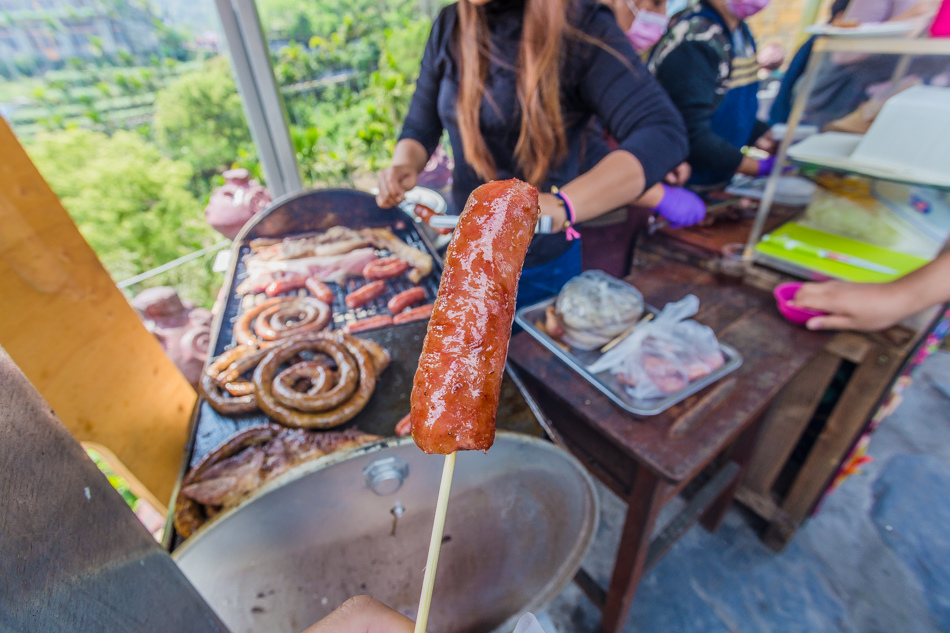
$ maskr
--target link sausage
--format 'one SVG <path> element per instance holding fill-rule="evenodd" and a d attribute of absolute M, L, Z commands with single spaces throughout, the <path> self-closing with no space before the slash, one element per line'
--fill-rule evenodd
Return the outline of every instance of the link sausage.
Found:
<path fill-rule="evenodd" d="M 408 262 L 402 260 L 394 257 L 387 257 L 368 262 L 361 272 L 365 278 L 373 280 L 385 279 L 398 276 L 405 272 L 409 267 Z"/>
<path fill-rule="evenodd" d="M 380 315 L 347 324 L 342 329 L 348 334 L 353 334 L 372 330 L 393 325 L 393 318 L 389 315 Z"/>
<path fill-rule="evenodd" d="M 314 277 L 310 277 L 305 280 L 305 286 L 311 293 L 314 297 L 332 306 L 334 299 L 334 292 L 324 282 Z"/>
<path fill-rule="evenodd" d="M 407 435 L 411 432 L 411 414 L 407 414 L 396 424 L 394 433 L 399 437 Z"/>
<path fill-rule="evenodd" d="M 430 219 L 434 216 L 439 215 L 435 211 L 428 207 L 417 203 L 414 208 L 414 214 L 423 221 L 423 222 L 431 227 Z M 432 230 L 439 234 L 448 234 L 452 232 L 451 229 L 444 228 L 432 229 Z"/>
<path fill-rule="evenodd" d="M 301 275 L 288 277 L 270 282 L 264 289 L 265 294 L 269 297 L 273 297 L 286 292 L 298 290 L 305 287 L 306 277 Z"/>
<path fill-rule="evenodd" d="M 426 305 L 402 312 L 393 318 L 393 323 L 398 325 L 415 321 L 427 319 L 431 316 L 433 309 L 433 304 L 426 304 Z"/>
<path fill-rule="evenodd" d="M 539 211 L 537 188 L 517 180 L 488 182 L 474 190 L 468 200 L 446 255 L 443 275 L 415 376 L 411 396 L 411 427 L 415 442 L 426 453 L 448 454 L 458 450 L 487 450 L 493 444 L 496 416 L 515 307 L 517 288 L 526 252 L 533 235 Z"/>
<path fill-rule="evenodd" d="M 348 308 L 355 309 L 374 299 L 384 293 L 386 289 L 386 285 L 384 281 L 380 280 L 371 282 L 355 290 L 346 296 L 345 303 Z"/>
<path fill-rule="evenodd" d="M 398 314 L 413 304 L 422 301 L 426 298 L 426 292 L 424 288 L 417 286 L 396 294 L 387 303 L 388 310 L 394 315 Z"/>

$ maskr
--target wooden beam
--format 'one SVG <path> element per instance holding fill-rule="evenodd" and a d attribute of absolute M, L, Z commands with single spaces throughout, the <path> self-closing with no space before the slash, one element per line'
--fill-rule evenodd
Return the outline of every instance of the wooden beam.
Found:
<path fill-rule="evenodd" d="M 0 344 L 77 439 L 99 443 L 109 448 L 163 503 L 170 499 L 185 444 L 190 414 L 196 395 L 179 371 L 166 357 L 157 341 L 144 327 L 58 199 L 27 156 L 8 125 L 0 118 L 0 257 L 0 297 L 4 298 L 0 318 Z"/>
<path fill-rule="evenodd" d="M 763 496 L 768 496 L 776 479 L 782 470 L 823 398 L 842 361 L 837 355 L 824 351 L 811 360 L 779 394 L 770 407 L 765 418 L 761 435 L 745 475 L 743 486 Z"/>
<path fill-rule="evenodd" d="M 867 355 L 875 345 L 866 335 L 850 332 L 840 332 L 835 334 L 834 338 L 829 342 L 825 349 L 829 353 L 834 354 L 853 363 L 858 364 L 863 363 Z"/>
<path fill-rule="evenodd" d="M 838 400 L 825 426 L 808 455 L 788 493 L 781 503 L 781 508 L 793 524 L 799 525 L 804 521 L 831 481 L 878 406 L 880 396 L 891 382 L 903 363 L 904 358 L 897 354 L 888 354 L 884 348 L 871 349 L 868 360 L 857 368 Z"/>
<path fill-rule="evenodd" d="M 777 505 L 770 495 L 767 496 L 755 491 L 751 490 L 743 485 L 739 485 L 741 486 L 736 490 L 735 499 L 751 510 L 757 515 L 766 521 L 771 521 L 776 515 L 780 511 Z"/>

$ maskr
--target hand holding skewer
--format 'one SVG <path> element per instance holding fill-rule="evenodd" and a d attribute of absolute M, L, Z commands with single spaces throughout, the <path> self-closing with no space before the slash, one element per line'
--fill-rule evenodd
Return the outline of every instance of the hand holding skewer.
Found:
<path fill-rule="evenodd" d="M 408 618 L 369 596 L 364 595 L 351 598 L 329 615 L 303 632 L 306 633 L 410 633 L 413 629 L 413 622 Z"/>

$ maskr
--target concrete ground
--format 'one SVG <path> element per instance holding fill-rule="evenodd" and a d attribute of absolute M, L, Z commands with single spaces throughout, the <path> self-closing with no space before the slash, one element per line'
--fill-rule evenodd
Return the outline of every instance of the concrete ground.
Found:
<path fill-rule="evenodd" d="M 868 450 L 874 461 L 836 490 L 781 554 L 764 547 L 740 511 L 734 508 L 715 535 L 694 526 L 642 581 L 624 631 L 650 633 L 925 633 L 950 632 L 950 353 L 940 351 L 919 368 L 900 408 L 878 428 Z M 595 541 L 585 561 L 585 569 L 606 586 L 626 506 L 600 486 L 601 521 Z M 594 631 L 600 615 L 572 583 L 548 606 L 547 613 L 560 633 Z"/>

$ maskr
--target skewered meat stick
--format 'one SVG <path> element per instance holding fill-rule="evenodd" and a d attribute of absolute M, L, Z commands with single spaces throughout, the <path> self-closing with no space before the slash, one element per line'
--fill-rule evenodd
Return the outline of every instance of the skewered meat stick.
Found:
<path fill-rule="evenodd" d="M 446 454 L 416 624 L 415 633 L 425 633 L 457 450 L 488 450 L 494 441 L 495 420 L 514 313 L 517 287 L 528 246 L 533 236 L 539 212 L 537 189 L 516 179 L 485 184 L 473 191 L 467 202 L 447 252 L 441 281 L 413 385 L 410 413 L 413 439 L 424 452 Z"/>
<path fill-rule="evenodd" d="M 513 179 L 488 183 L 477 188 L 469 198 L 446 254 L 444 270 L 415 377 L 411 397 L 412 434 L 417 444 L 426 453 L 449 454 L 457 450 L 487 450 L 493 443 L 495 420 L 514 313 L 518 282 L 528 246 L 532 238 L 539 211 L 537 190 L 531 185 Z"/>

